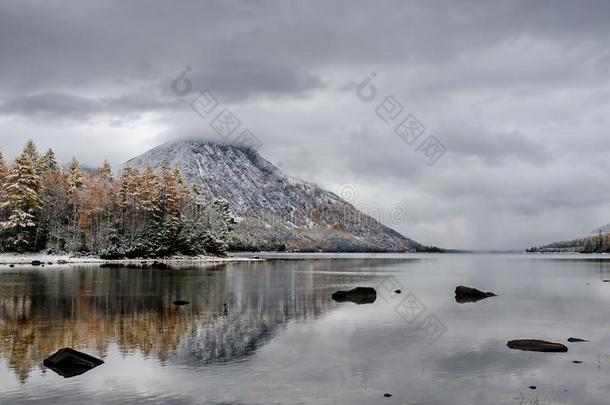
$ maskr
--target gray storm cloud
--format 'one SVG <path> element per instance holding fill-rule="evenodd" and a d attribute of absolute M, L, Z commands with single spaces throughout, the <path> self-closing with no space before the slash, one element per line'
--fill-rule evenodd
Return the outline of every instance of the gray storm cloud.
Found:
<path fill-rule="evenodd" d="M 170 82 L 189 65 L 193 90 L 209 89 L 263 142 L 260 152 L 287 173 L 318 183 L 334 191 L 345 182 L 357 186 L 360 203 L 407 204 L 409 217 L 395 229 L 423 243 L 459 248 L 511 249 L 584 234 L 610 220 L 610 189 L 607 185 L 608 117 L 610 97 L 610 3 L 604 1 L 510 2 L 495 3 L 435 1 L 229 2 L 93 1 L 50 1 L 3 1 L 0 6 L 0 132 L 2 151 L 11 158 L 29 137 L 42 148 L 53 147 L 64 162 L 76 155 L 87 165 L 97 165 L 106 158 L 116 165 L 163 141 L 183 137 L 215 138 L 207 123 L 190 109 L 189 101 L 172 94 Z M 374 110 L 385 95 L 392 95 L 448 148 L 445 156 L 430 167 L 423 155 L 401 140 Z M 367 104 L 356 98 L 356 85 L 373 71 L 380 99 Z"/>

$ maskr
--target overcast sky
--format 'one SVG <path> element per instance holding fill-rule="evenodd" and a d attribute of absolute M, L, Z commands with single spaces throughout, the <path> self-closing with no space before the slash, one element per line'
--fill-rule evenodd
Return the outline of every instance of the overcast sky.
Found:
<path fill-rule="evenodd" d="M 186 67 L 194 92 L 208 89 L 262 142 L 260 153 L 287 173 L 338 192 L 345 183 L 356 192 L 355 205 L 383 207 L 384 213 L 405 205 L 408 214 L 400 220 L 383 219 L 399 231 L 423 243 L 456 248 L 517 248 L 582 235 L 610 221 L 610 133 L 610 2 L 554 1 L 544 7 L 543 2 L 417 1 L 317 1 L 313 2 L 263 1 L 41 1 L 0 1 L 0 148 L 11 159 L 29 137 L 42 149 L 53 147 L 62 162 L 76 156 L 84 165 L 97 165 L 107 158 L 114 166 L 165 141 L 181 137 L 220 139 L 189 106 L 192 96 L 179 97 L 171 89 L 171 83 Z M 395 122 L 385 123 L 375 112 L 386 96 L 392 96 L 405 107 L 400 118 L 412 113 L 427 129 L 423 136 L 410 146 L 394 133 Z M 446 153 L 432 166 L 418 146 L 428 135 L 434 135 L 446 148 Z M 357 96 L 357 86 L 374 71 L 375 100 L 366 103 Z"/>

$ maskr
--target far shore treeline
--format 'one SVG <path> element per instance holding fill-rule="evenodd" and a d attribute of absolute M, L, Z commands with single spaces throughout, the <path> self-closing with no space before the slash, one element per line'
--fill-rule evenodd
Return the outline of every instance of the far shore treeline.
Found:
<path fill-rule="evenodd" d="M 187 185 L 178 169 L 173 169 L 166 164 L 156 171 L 149 167 L 143 170 L 127 167 L 115 178 L 110 165 L 106 162 L 98 169 L 91 171 L 82 169 L 74 158 L 67 168 L 59 167 L 52 149 L 40 155 L 34 143 L 28 140 L 22 152 L 12 164 L 6 164 L 0 151 L 0 247 L 1 251 L 34 252 L 46 250 L 50 253 L 77 253 L 99 255 L 103 258 L 142 257 L 161 257 L 176 254 L 225 254 L 234 222 L 226 200 L 204 201 L 196 188 Z"/>

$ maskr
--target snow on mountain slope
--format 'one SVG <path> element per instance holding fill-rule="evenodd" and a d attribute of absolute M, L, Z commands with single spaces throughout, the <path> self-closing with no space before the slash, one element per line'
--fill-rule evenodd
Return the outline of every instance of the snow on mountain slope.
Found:
<path fill-rule="evenodd" d="M 336 195 L 311 184 L 283 175 L 279 169 L 251 149 L 204 140 L 185 140 L 166 143 L 128 161 L 125 165 L 141 168 L 148 166 L 159 169 L 165 160 L 173 167 L 178 167 L 188 183 L 197 187 L 207 201 L 220 197 L 227 200 L 237 221 L 235 248 L 260 250 L 285 248 L 289 250 L 314 251 L 413 251 L 418 244 L 357 210 L 353 206 Z"/>

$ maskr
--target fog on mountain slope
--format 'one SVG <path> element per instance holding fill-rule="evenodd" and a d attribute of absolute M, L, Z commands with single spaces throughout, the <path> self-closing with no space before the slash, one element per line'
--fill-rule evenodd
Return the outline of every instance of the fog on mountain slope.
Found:
<path fill-rule="evenodd" d="M 252 149 L 205 140 L 184 140 L 167 143 L 152 149 L 126 162 L 125 166 L 159 168 L 166 162 L 180 169 L 186 181 L 195 186 L 207 201 L 222 198 L 228 201 L 237 222 L 233 249 L 254 250 L 337 251 L 414 251 L 420 245 L 361 212 L 335 194 L 324 190 L 312 184 L 286 176 L 276 167 Z"/>

